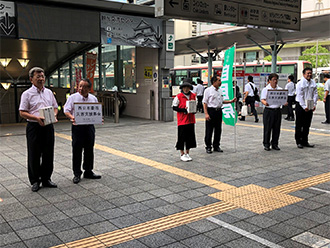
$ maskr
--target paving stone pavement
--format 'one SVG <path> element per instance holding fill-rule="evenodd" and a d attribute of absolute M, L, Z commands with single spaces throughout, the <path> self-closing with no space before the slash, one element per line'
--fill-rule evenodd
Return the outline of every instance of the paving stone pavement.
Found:
<path fill-rule="evenodd" d="M 101 180 L 83 179 L 78 185 L 72 184 L 71 155 L 71 141 L 56 135 L 55 148 L 55 167 L 52 180 L 58 184 L 58 189 L 41 188 L 36 194 L 32 192 L 28 181 L 26 164 L 27 154 L 24 124 L 0 125 L 0 226 L 0 247 L 51 247 L 132 226 L 219 202 L 221 201 L 208 195 L 221 191 L 200 181 L 188 178 L 111 153 L 95 149 L 95 172 L 103 175 Z M 197 113 L 196 134 L 198 147 L 191 150 L 192 162 L 182 162 L 175 148 L 177 129 L 176 122 L 162 122 L 123 117 L 117 125 L 111 120 L 106 120 L 104 126 L 96 126 L 96 144 L 147 159 L 236 187 L 240 187 L 253 184 L 267 189 L 330 172 L 329 164 L 330 136 L 330 126 L 321 124 L 324 118 L 323 112 L 314 115 L 309 141 L 317 146 L 312 149 L 297 149 L 294 140 L 294 122 L 282 121 L 282 128 L 279 146 L 281 151 L 264 151 L 262 144 L 262 123 L 253 123 L 253 117 L 247 117 L 246 122 L 239 122 L 236 129 L 223 124 L 221 147 L 225 153 L 206 154 L 203 142 L 204 138 L 204 123 L 202 114 Z M 260 214 L 239 207 L 208 218 L 204 218 L 125 242 L 119 243 L 112 247 L 204 247 L 289 247 L 330 247 L 330 181 L 326 181 L 294 191 L 288 194 L 302 199 L 301 201 Z M 56 134 L 71 136 L 69 122 L 64 120 L 55 125 Z"/>

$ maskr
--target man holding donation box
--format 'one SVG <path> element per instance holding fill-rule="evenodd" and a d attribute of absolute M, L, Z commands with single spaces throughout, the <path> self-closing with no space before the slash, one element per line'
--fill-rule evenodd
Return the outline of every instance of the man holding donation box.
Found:
<path fill-rule="evenodd" d="M 265 106 L 263 116 L 263 123 L 264 127 L 263 140 L 264 150 L 271 151 L 270 144 L 274 150 L 280 150 L 278 145 L 279 141 L 281 124 L 281 108 L 280 110 L 281 105 L 287 105 L 287 101 L 288 91 L 283 89 L 278 86 L 278 75 L 275 73 L 271 73 L 268 78 L 268 85 L 262 90 L 261 97 L 261 101 Z"/>
<path fill-rule="evenodd" d="M 35 192 L 40 189 L 40 184 L 41 182 L 43 187 L 57 188 L 57 185 L 50 180 L 53 171 L 54 151 L 54 128 L 52 123 L 57 122 L 56 116 L 58 112 L 58 106 L 56 100 L 52 91 L 44 87 L 45 79 L 44 70 L 39 67 L 33 67 L 29 72 L 29 76 L 32 86 L 22 94 L 19 109 L 21 117 L 27 120 L 26 134 L 28 154 L 28 174 L 29 180 L 32 186 L 32 191 Z"/>
<path fill-rule="evenodd" d="M 73 175 L 74 173 L 73 183 L 77 184 L 80 182 L 82 173 L 81 167 L 82 157 L 82 152 L 84 152 L 84 159 L 83 164 L 84 174 L 84 178 L 93 179 L 100 179 L 101 175 L 97 175 L 93 173 L 94 157 L 95 129 L 94 124 L 102 124 L 102 112 L 101 104 L 99 104 L 97 98 L 93 95 L 89 93 L 91 89 L 92 85 L 89 79 L 82 79 L 78 86 L 78 92 L 71 95 L 67 100 L 64 106 L 64 113 L 69 118 L 72 123 L 72 150 L 73 154 L 72 159 Z"/>

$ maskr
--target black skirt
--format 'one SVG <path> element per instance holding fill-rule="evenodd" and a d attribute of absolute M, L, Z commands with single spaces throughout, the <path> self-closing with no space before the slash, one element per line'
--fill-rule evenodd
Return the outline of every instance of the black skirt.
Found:
<path fill-rule="evenodd" d="M 184 145 L 186 148 L 186 150 L 193 148 L 196 148 L 197 144 L 196 146 L 195 129 L 195 124 L 188 124 L 186 125 L 179 125 L 178 128 L 178 140 L 176 144 L 176 149 L 179 150 L 184 150 Z"/>

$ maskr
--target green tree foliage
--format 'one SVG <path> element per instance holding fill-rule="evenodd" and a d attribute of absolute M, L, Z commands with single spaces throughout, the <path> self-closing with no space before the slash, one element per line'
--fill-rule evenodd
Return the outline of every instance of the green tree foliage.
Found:
<path fill-rule="evenodd" d="M 264 60 L 267 60 L 265 61 L 271 62 L 272 61 L 272 57 L 273 56 L 269 55 L 265 57 L 264 56 Z M 282 61 L 282 58 L 279 56 L 277 56 L 277 61 Z"/>
<path fill-rule="evenodd" d="M 303 56 L 302 54 L 299 58 L 299 60 L 304 60 L 308 61 L 312 63 L 312 67 L 315 68 L 316 66 L 316 45 L 314 45 L 314 46 L 302 52 Z M 325 67 L 329 66 L 330 60 L 330 54 L 329 50 L 324 47 L 323 48 L 320 44 L 318 47 L 318 53 L 322 53 L 322 54 L 326 53 L 329 55 L 318 55 L 318 62 L 317 66 L 320 67 Z M 310 55 L 310 54 L 314 54 L 315 55 Z"/>

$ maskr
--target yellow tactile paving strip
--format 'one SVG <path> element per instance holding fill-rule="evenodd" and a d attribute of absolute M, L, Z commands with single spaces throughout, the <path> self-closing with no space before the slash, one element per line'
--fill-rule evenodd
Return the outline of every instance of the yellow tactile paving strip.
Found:
<path fill-rule="evenodd" d="M 289 195 L 289 193 L 330 181 L 330 173 L 326 173 L 268 189 L 255 185 L 251 185 L 243 186 L 238 188 L 228 184 L 168 165 L 101 145 L 96 144 L 95 148 L 105 152 L 109 153 L 137 162 L 174 174 L 217 189 L 223 191 L 209 195 L 223 201 L 171 215 L 111 232 L 83 239 L 53 247 L 54 248 L 96 248 L 107 247 L 122 243 L 176 227 L 213 216 L 232 210 L 239 208 L 243 208 L 260 214 L 268 212 L 303 200 L 303 199 Z M 71 141 L 71 137 L 67 135 L 56 133 L 56 136 Z M 247 126 L 260 127 L 254 125 Z"/>
<path fill-rule="evenodd" d="M 220 190 L 226 190 L 231 188 L 235 188 L 234 186 L 209 178 L 178 168 L 155 161 L 139 156 L 117 150 L 103 145 L 95 144 L 95 149 L 96 149 L 124 158 L 159 169 L 191 180 L 208 186 Z M 71 140 L 70 136 L 64 134 L 56 133 L 56 136 L 69 140 Z"/>
<path fill-rule="evenodd" d="M 163 231 L 179 226 L 203 219 L 223 213 L 238 208 L 228 203 L 223 202 L 219 202 L 213 204 L 178 213 L 143 223 L 118 230 L 111 232 L 80 240 L 68 243 L 53 247 L 54 248 L 63 248 L 67 247 L 72 248 L 93 247 L 106 247 L 111 246 L 125 242 L 143 237 L 151 234 Z"/>
<path fill-rule="evenodd" d="M 226 202 L 238 207 L 243 208 L 256 213 L 261 214 L 295 203 L 303 200 L 303 199 L 296 197 L 277 192 L 277 191 L 265 188 L 255 185 L 249 185 L 234 189 L 230 189 L 222 192 L 218 192 L 210 195 L 208 195 L 215 198 Z"/>
<path fill-rule="evenodd" d="M 277 186 L 271 189 L 281 193 L 289 193 L 294 192 L 299 190 L 317 185 L 325 182 L 330 181 L 330 173 L 323 173 L 325 174 L 318 175 L 311 177 L 303 179 L 293 182 Z"/>

